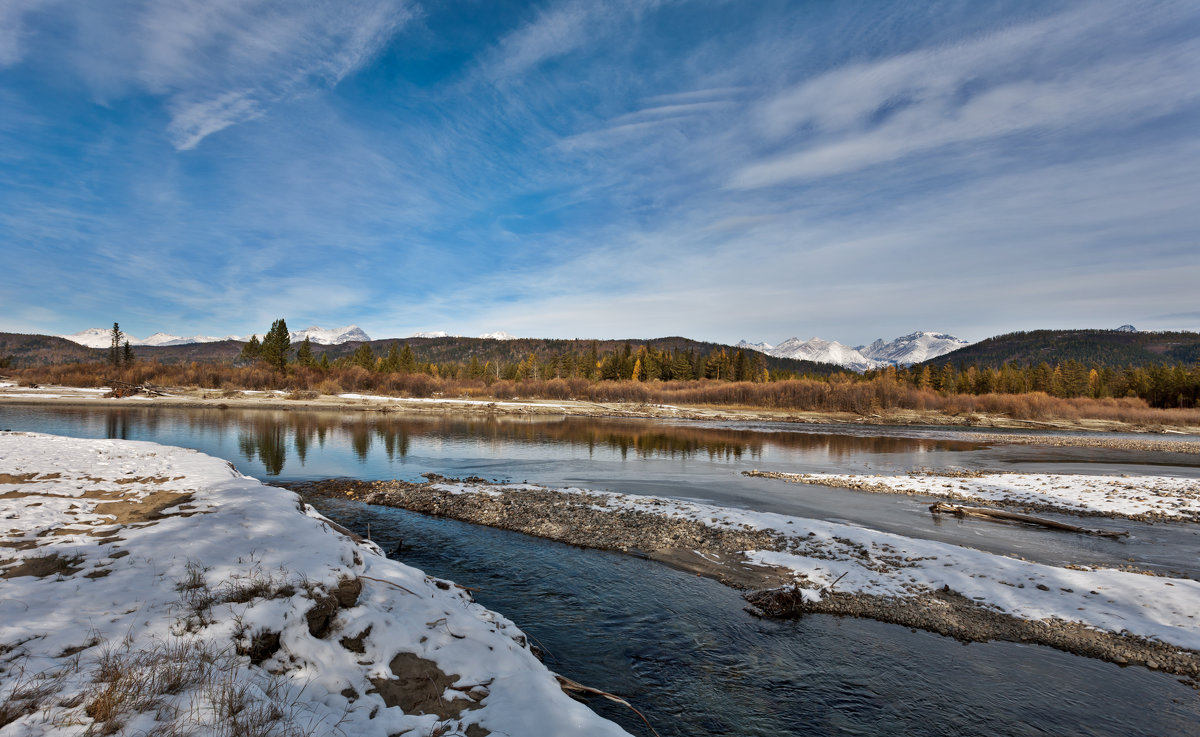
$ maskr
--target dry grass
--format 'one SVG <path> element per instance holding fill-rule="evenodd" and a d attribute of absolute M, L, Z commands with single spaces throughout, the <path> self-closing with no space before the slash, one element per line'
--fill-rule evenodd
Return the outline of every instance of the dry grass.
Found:
<path fill-rule="evenodd" d="M 932 411 L 952 415 L 971 413 L 1001 414 L 1023 420 L 1080 419 L 1111 420 L 1144 425 L 1200 425 L 1200 409 L 1155 409 L 1141 399 L 1058 398 L 1038 391 L 1020 394 L 944 394 L 886 376 L 864 378 L 838 374 L 827 379 L 799 379 L 761 383 L 706 380 L 661 382 L 613 381 L 592 382 L 586 379 L 502 380 L 445 379 L 423 374 L 377 373 L 355 366 L 325 370 L 295 366 L 280 374 L 260 366 L 240 367 L 212 364 L 171 365 L 143 362 L 117 371 L 100 364 L 74 364 L 18 369 L 12 372 L 20 382 L 89 387 L 104 386 L 108 380 L 222 390 L 222 397 L 237 389 L 289 391 L 288 399 L 306 399 L 349 392 L 362 392 L 416 398 L 440 396 L 506 400 L 524 398 L 641 404 L 743 407 L 812 412 L 843 412 L 869 414 L 892 410 Z"/>

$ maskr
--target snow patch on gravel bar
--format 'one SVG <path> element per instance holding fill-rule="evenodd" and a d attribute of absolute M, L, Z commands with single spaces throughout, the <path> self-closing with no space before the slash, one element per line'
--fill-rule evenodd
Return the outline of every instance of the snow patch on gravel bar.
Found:
<path fill-rule="evenodd" d="M 1197 479 L 1157 475 L 1147 476 L 1105 476 L 1080 474 L 988 473 L 956 475 L 916 472 L 903 475 L 807 474 L 790 474 L 749 472 L 749 475 L 760 475 L 801 483 L 833 486 L 873 492 L 926 495 L 971 502 L 986 502 L 1017 506 L 1055 509 L 1071 513 L 1123 517 L 1137 519 L 1172 519 L 1200 521 L 1200 483 Z"/>
<path fill-rule="evenodd" d="M 6 431 L 0 437 L 0 701 L 16 715 L 0 735 L 154 734 L 229 734 L 232 721 L 255 719 L 281 734 L 379 736 L 401 734 L 622 735 L 627 733 L 564 694 L 552 673 L 533 656 L 521 631 L 509 620 L 474 603 L 466 591 L 385 557 L 374 544 L 354 538 L 289 493 L 240 474 L 227 462 L 190 450 L 134 441 L 76 439 Z"/>
<path fill-rule="evenodd" d="M 1027 620 L 1063 620 L 1118 634 L 1127 633 L 1200 652 L 1200 582 L 1110 569 L 1045 565 L 950 544 L 907 537 L 850 525 L 771 513 L 732 509 L 698 502 L 574 488 L 554 490 L 603 511 L 629 511 L 693 521 L 718 528 L 768 531 L 781 536 L 781 550 L 743 552 L 753 563 L 790 569 L 808 601 L 820 600 L 830 590 L 879 596 L 914 597 L 947 587 L 996 612 Z M 506 489 L 526 489 L 528 485 L 483 485 L 452 481 L 433 486 L 457 493 L 495 494 Z"/>

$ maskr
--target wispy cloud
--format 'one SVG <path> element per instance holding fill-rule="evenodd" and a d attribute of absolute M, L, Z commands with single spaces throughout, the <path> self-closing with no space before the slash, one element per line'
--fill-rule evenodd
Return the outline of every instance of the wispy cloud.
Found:
<path fill-rule="evenodd" d="M 166 3 L 145 0 L 118 5 L 71 4 L 66 47 L 45 48 L 88 82 L 97 98 L 105 100 L 139 91 L 163 98 L 170 118 L 166 133 L 179 150 L 193 149 L 208 135 L 261 115 L 264 109 L 316 86 L 333 86 L 372 56 L 413 15 L 405 0 L 358 0 L 334 3 L 297 3 L 274 0 L 188 0 Z M 23 18 L 36 20 L 34 3 L 10 3 L 0 7 L 0 63 L 15 64 L 27 55 L 22 39 L 39 34 L 36 24 L 22 22 Z"/>
<path fill-rule="evenodd" d="M 878 61 L 840 67 L 780 93 L 760 106 L 757 116 L 762 135 L 769 141 L 799 136 L 801 145 L 740 168 L 730 179 L 734 188 L 752 188 L 838 175 L 936 149 L 1023 133 L 1076 135 L 1087 130 L 1107 126 L 1126 127 L 1191 106 L 1200 98 L 1195 79 L 1200 66 L 1200 43 L 1193 38 L 1162 42 L 1151 47 L 1124 48 L 1117 42 L 1103 58 L 1091 58 L 1097 39 L 1119 24 L 1125 33 L 1153 35 L 1167 19 L 1152 16 L 1126 19 L 1112 6 L 1090 5 L 1085 9 L 937 49 L 922 50 Z"/>
<path fill-rule="evenodd" d="M 499 78 L 518 75 L 544 61 L 568 52 L 582 45 L 589 40 L 588 27 L 597 16 L 598 8 L 580 3 L 573 3 L 566 6 L 542 12 L 537 18 L 505 37 L 498 45 L 496 55 L 497 61 L 490 71 L 491 76 Z"/>

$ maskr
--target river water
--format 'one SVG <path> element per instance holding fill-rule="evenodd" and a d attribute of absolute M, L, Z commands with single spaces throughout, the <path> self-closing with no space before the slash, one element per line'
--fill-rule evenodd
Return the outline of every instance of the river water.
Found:
<path fill-rule="evenodd" d="M 1068 655 L 1048 648 L 1002 643 L 962 645 L 944 637 L 865 620 L 812 616 L 793 622 L 765 621 L 747 615 L 737 591 L 648 561 L 534 539 L 522 535 L 351 502 L 324 502 L 324 513 L 372 537 L 402 561 L 479 590 L 477 600 L 514 620 L 544 649 L 549 666 L 572 679 L 630 698 L 662 735 L 1043 735 L 1200 735 L 1200 694 L 1169 676 Z M 269 481 L 341 477 L 418 480 L 426 472 L 679 497 L 731 506 L 846 522 L 1055 563 L 1120 563 L 1131 559 L 1143 566 L 1200 578 L 1198 526 L 1103 522 L 1130 530 L 1130 538 L 1118 541 L 977 522 L 938 521 L 925 510 L 929 500 L 805 486 L 742 476 L 742 470 L 878 472 L 949 468 L 1200 476 L 1200 458 L 1194 455 L 978 443 L 941 430 L 761 425 L 752 428 L 656 421 L 223 410 L 91 409 L 0 405 L 0 429 L 147 440 L 193 448 L 231 461 L 243 472 Z M 639 718 L 621 707 L 597 699 L 592 706 L 636 734 L 649 734 Z"/>

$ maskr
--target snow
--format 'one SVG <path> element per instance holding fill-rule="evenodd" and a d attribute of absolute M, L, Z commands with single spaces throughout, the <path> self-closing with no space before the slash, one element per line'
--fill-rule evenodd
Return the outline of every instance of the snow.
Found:
<path fill-rule="evenodd" d="M 91 328 L 73 334 L 56 336 L 91 348 L 110 348 L 112 343 L 112 335 L 111 328 Z M 131 345 L 141 345 L 143 342 L 131 335 L 123 334 L 122 338 L 129 341 Z"/>
<path fill-rule="evenodd" d="M 411 338 L 438 338 L 449 337 L 448 333 L 444 331 L 424 331 L 415 333 L 409 336 Z"/>
<path fill-rule="evenodd" d="M 325 345 L 338 345 L 346 342 L 355 341 L 366 342 L 372 340 L 362 329 L 355 325 L 349 325 L 342 327 L 327 330 L 315 325 L 299 331 L 291 331 L 290 336 L 293 343 L 303 341 L 306 337 L 313 343 Z"/>
<path fill-rule="evenodd" d="M 1137 518 L 1144 517 L 1200 521 L 1200 480 L 1160 475 L 1110 476 L 1075 474 L 988 473 L 976 476 L 956 477 L 917 472 L 904 475 L 874 476 L 815 473 L 795 475 L 794 481 L 813 484 L 830 483 L 864 485 L 867 492 L 876 486 L 895 493 L 908 493 L 941 497 L 970 502 L 989 502 L 1017 506 L 1048 506 L 1067 511 Z"/>
<path fill-rule="evenodd" d="M 971 344 L 971 342 L 946 334 L 922 331 L 918 331 L 885 343 L 882 338 L 877 340 L 864 350 L 859 349 L 863 356 L 870 360 L 898 366 L 905 366 L 926 361 L 946 354 Z"/>
<path fill-rule="evenodd" d="M 513 340 L 517 339 L 516 337 L 507 333 L 502 331 L 488 333 L 477 336 L 480 339 L 503 340 Z"/>
<path fill-rule="evenodd" d="M 918 331 L 889 342 L 879 339 L 868 346 L 849 347 L 836 341 L 828 341 L 815 337 L 804 342 L 795 336 L 775 346 L 765 342 L 752 343 L 742 339 L 736 346 L 740 348 L 756 350 L 771 356 L 833 364 L 859 372 L 887 365 L 905 366 L 934 358 L 970 344 L 966 341 L 947 334 L 922 331 Z"/>
<path fill-rule="evenodd" d="M 766 354 L 770 355 L 775 346 L 765 342 L 751 343 L 743 339 L 736 344 L 737 348 L 754 350 Z"/>
<path fill-rule="evenodd" d="M 793 337 L 776 346 L 769 354 L 779 357 L 833 364 L 859 372 L 873 368 L 878 364 L 866 358 L 856 350 L 835 341 L 828 341 L 815 337 L 805 341 Z"/>
<path fill-rule="evenodd" d="M 520 630 L 511 621 L 472 602 L 467 592 L 386 557 L 373 543 L 354 540 L 292 494 L 239 474 L 229 463 L 194 451 L 144 442 L 65 438 L 39 434 L 0 432 L 0 513 L 5 532 L 0 567 L 8 573 L 0 603 L 0 702 L 17 703 L 13 693 L 31 683 L 44 684 L 47 695 L 0 731 L 1 735 L 76 735 L 93 722 L 87 708 L 113 692 L 117 681 L 103 682 L 100 663 L 125 662 L 138 702 L 124 701 L 122 734 L 166 732 L 217 733 L 214 721 L 221 694 L 235 689 L 260 706 L 270 701 L 305 734 L 384 736 L 395 734 L 463 733 L 470 722 L 502 735 L 626 734 L 562 692 L 552 673 L 532 655 Z M 462 690 L 447 689 L 442 696 L 465 704 L 471 686 L 480 706 L 447 720 L 386 706 L 369 679 L 390 677 L 389 665 L 400 652 L 430 660 Z M 318 601 L 354 578 L 364 586 L 359 597 L 337 608 L 330 633 L 315 637 L 306 618 Z M 178 689 L 155 690 L 145 662 L 170 662 L 171 652 L 186 655 Z M 279 633 L 279 649 L 256 666 L 237 651 L 268 632 Z M 47 575 L 34 575 L 27 567 L 56 553 L 61 566 Z M 359 654 L 341 641 L 364 634 Z"/>
<path fill-rule="evenodd" d="M 292 342 L 301 342 L 307 336 L 313 344 L 334 345 L 352 341 L 368 341 L 372 339 L 356 324 L 328 330 L 315 326 L 289 333 Z M 253 336 L 244 336 L 228 335 L 221 337 L 200 335 L 184 337 L 162 332 L 157 332 L 145 339 L 139 339 L 126 333 L 122 333 L 123 342 L 127 341 L 132 347 L 147 346 L 153 347 L 183 345 L 231 340 L 246 342 Z M 109 348 L 111 344 L 111 328 L 91 328 L 74 334 L 57 336 L 92 348 Z M 263 335 L 256 336 L 261 340 Z"/>
<path fill-rule="evenodd" d="M 768 530 L 787 537 L 788 551 L 744 551 L 752 562 L 791 569 L 806 598 L 817 600 L 837 580 L 837 591 L 906 598 L 948 587 L 988 607 L 1028 621 L 1054 618 L 1116 633 L 1125 632 L 1200 651 L 1200 582 L 1110 569 L 1067 568 L 1035 563 L 936 541 L 922 540 L 840 523 L 722 507 L 691 501 L 570 488 L 554 490 L 564 494 L 583 495 L 595 501 L 594 509 L 635 511 L 667 517 L 683 518 L 718 528 Z M 486 486 L 445 482 L 436 487 L 463 493 L 495 493 L 497 489 L 524 488 L 528 485 Z"/>

